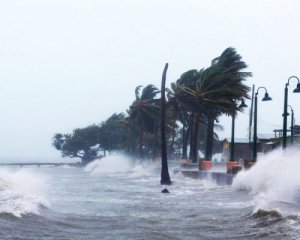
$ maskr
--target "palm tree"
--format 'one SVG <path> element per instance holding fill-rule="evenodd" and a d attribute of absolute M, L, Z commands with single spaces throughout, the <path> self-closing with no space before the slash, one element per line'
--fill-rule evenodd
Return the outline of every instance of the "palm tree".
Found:
<path fill-rule="evenodd" d="M 142 159 L 143 155 L 143 140 L 144 132 L 146 131 L 150 133 L 153 133 L 155 129 L 155 121 L 159 116 L 159 99 L 155 98 L 159 91 L 154 85 L 150 84 L 144 87 L 140 95 L 141 86 L 136 87 L 135 92 L 136 99 L 131 105 L 128 111 L 129 119 L 128 118 L 129 124 L 132 127 L 131 132 L 132 134 L 133 130 L 137 131 L 139 135 L 139 155 Z"/>
<path fill-rule="evenodd" d="M 198 70 L 191 70 L 182 74 L 178 80 L 175 83 L 171 83 L 171 88 L 168 92 L 169 104 L 171 104 L 173 107 L 174 114 L 181 123 L 183 127 L 182 128 L 182 158 L 186 159 L 187 155 L 188 139 L 191 138 L 190 145 L 190 156 L 196 156 L 195 155 L 194 150 L 194 146 L 198 144 L 194 142 L 195 138 L 194 129 L 199 127 L 195 123 L 199 117 L 195 112 L 198 112 L 198 107 L 194 102 L 192 97 L 184 91 L 183 92 L 184 87 L 190 86 L 189 87 L 194 89 L 196 81 L 198 77 Z M 194 157 L 192 157 L 192 159 L 197 159 Z"/>
<path fill-rule="evenodd" d="M 198 133 L 197 132 L 199 122 L 204 122 L 207 126 L 207 142 L 205 158 L 211 161 L 212 153 L 212 148 L 214 121 L 222 114 L 226 114 L 231 115 L 232 103 L 235 100 L 243 98 L 249 98 L 248 93 L 249 87 L 242 83 L 249 77 L 253 75 L 249 72 L 241 72 L 248 66 L 241 60 L 241 56 L 236 53 L 235 49 L 231 48 L 227 48 L 219 57 L 214 59 L 211 66 L 205 69 L 198 70 L 191 70 L 182 74 L 180 78 L 176 83 L 176 92 L 173 94 L 177 95 L 176 99 L 184 107 L 194 113 L 194 126 L 193 130 L 194 134 L 194 142 L 191 148 L 194 152 L 193 157 L 195 161 L 197 150 L 196 150 Z"/>
<path fill-rule="evenodd" d="M 253 73 L 241 71 L 247 67 L 246 62 L 241 61 L 241 57 L 234 48 L 227 48 L 221 55 L 220 57 L 214 59 L 211 66 L 202 72 L 199 79 L 197 81 L 197 85 L 201 91 L 203 98 L 204 105 L 206 105 L 207 127 L 207 136 L 206 159 L 211 161 L 212 155 L 214 122 L 216 118 L 222 114 L 232 115 L 232 104 L 235 100 L 243 98 L 249 98 L 248 92 L 251 89 L 243 83 L 247 77 L 251 77 Z"/>
<path fill-rule="evenodd" d="M 99 142 L 104 152 L 104 156 L 106 153 L 106 149 L 107 151 L 118 150 L 123 150 L 126 148 L 127 142 L 127 138 L 125 114 L 123 113 L 115 113 L 109 117 L 106 121 L 104 121 L 100 124 L 99 137 Z"/>
<path fill-rule="evenodd" d="M 179 79 L 175 83 L 171 84 L 173 95 L 172 95 L 175 100 L 179 105 L 181 110 L 181 117 L 180 119 L 184 127 L 183 129 L 186 134 L 185 129 L 186 125 L 190 136 L 190 157 L 193 162 L 197 162 L 198 135 L 199 123 L 205 123 L 204 114 L 203 116 L 204 109 L 202 109 L 202 106 L 195 97 L 195 93 L 192 93 L 193 89 L 196 89 L 196 84 L 199 77 L 199 72 L 196 70 L 189 70 L 181 75 Z M 186 144 L 187 142 L 188 134 L 185 135 L 187 136 L 183 136 L 183 157 L 186 158 L 187 156 L 186 150 L 187 148 Z"/>
<path fill-rule="evenodd" d="M 160 115 L 161 122 L 161 126 L 160 124 L 161 130 L 161 162 L 162 166 L 161 171 L 161 182 L 160 180 L 161 185 L 170 185 L 171 183 L 170 177 L 168 169 L 167 153 L 166 144 L 166 108 L 165 91 L 166 73 L 168 68 L 168 64 L 166 64 L 163 73 L 161 87 L 161 117 Z"/>

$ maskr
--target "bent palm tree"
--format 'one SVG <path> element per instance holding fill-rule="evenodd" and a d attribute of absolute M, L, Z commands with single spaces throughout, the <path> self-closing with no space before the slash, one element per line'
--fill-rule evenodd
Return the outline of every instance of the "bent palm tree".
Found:
<path fill-rule="evenodd" d="M 155 126 L 155 119 L 157 119 L 159 115 L 159 99 L 154 99 L 159 92 L 159 91 L 154 85 L 150 84 L 143 89 L 141 95 L 140 92 L 141 86 L 136 87 L 135 92 L 136 98 L 130 107 L 128 111 L 129 119 L 129 126 L 133 127 L 134 125 L 139 135 L 139 154 L 142 159 L 143 155 L 143 139 L 144 131 L 148 132 L 153 133 Z"/>
<path fill-rule="evenodd" d="M 240 55 L 236 53 L 235 49 L 231 48 L 227 48 L 219 57 L 214 59 L 211 66 L 205 69 L 198 70 L 191 70 L 183 74 L 176 83 L 177 87 L 177 99 L 181 105 L 194 112 L 196 119 L 204 118 L 207 126 L 207 142 L 205 158 L 211 161 L 212 153 L 212 146 L 214 122 L 215 119 L 222 114 L 226 114 L 231 115 L 232 103 L 235 100 L 243 98 L 249 98 L 248 93 L 250 88 L 242 83 L 249 77 L 253 75 L 249 72 L 242 72 L 247 66 L 241 59 Z M 194 131 L 195 139 L 197 139 L 196 131 L 199 121 L 194 121 L 195 126 Z M 192 148 L 195 153 L 198 150 Z M 193 158 L 195 158 L 195 154 L 194 152 Z"/>
<path fill-rule="evenodd" d="M 161 185 L 169 185 L 172 183 L 171 182 L 168 169 L 167 152 L 166 147 L 166 111 L 165 90 L 166 74 L 168 66 L 168 64 L 166 64 L 163 73 L 161 87 L 161 146 L 161 162 L 162 166 L 161 171 L 161 182 L 160 180 Z"/>
<path fill-rule="evenodd" d="M 245 98 L 249 98 L 248 92 L 251 89 L 243 83 L 247 77 L 251 77 L 253 73 L 241 71 L 248 66 L 241 60 L 241 56 L 237 54 L 235 49 L 231 48 L 227 48 L 221 55 L 220 57 L 214 59 L 212 66 L 202 72 L 198 81 L 198 85 L 202 90 L 202 94 L 207 110 L 206 114 L 207 116 L 207 136 L 206 159 L 211 160 L 212 156 L 214 120 L 221 114 L 232 115 L 232 102 L 238 99 Z"/>

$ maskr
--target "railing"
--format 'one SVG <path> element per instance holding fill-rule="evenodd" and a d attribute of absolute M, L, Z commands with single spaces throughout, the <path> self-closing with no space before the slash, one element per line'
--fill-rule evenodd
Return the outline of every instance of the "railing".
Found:
<path fill-rule="evenodd" d="M 21 166 L 19 167 L 28 166 L 38 166 L 36 167 L 45 166 L 65 166 L 63 165 L 75 167 L 80 167 L 83 165 L 79 162 L 75 163 L 64 163 L 46 162 L 19 162 L 17 163 L 0 163 L 0 166 Z"/>

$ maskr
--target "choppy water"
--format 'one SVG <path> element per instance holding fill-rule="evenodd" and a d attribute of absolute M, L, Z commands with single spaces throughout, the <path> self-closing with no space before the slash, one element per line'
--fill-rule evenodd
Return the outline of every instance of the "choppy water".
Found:
<path fill-rule="evenodd" d="M 171 194 L 162 194 L 159 183 L 160 171 L 159 166 L 147 164 L 142 165 L 134 163 L 122 156 L 111 156 L 91 164 L 84 169 L 67 167 L 13 168 L 0 168 L 0 239 L 85 239 L 216 239 L 300 239 L 300 189 L 297 195 L 300 184 L 298 172 L 300 168 L 297 158 L 298 153 L 293 152 L 287 156 L 291 167 L 284 168 L 286 155 L 280 152 L 274 152 L 260 160 L 258 164 L 249 171 L 240 173 L 236 178 L 233 186 L 218 186 L 210 182 L 185 178 L 180 175 L 171 174 L 173 185 L 169 187 Z"/>

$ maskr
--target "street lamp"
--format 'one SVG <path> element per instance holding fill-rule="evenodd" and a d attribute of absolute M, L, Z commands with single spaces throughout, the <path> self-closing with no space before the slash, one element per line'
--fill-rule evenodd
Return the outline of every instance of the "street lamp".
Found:
<path fill-rule="evenodd" d="M 254 111 L 254 128 L 253 145 L 253 162 L 256 162 L 257 158 L 257 101 L 258 93 L 260 89 L 264 89 L 265 91 L 265 95 L 262 99 L 262 101 L 269 101 L 273 99 L 269 96 L 269 95 L 266 88 L 264 87 L 259 87 L 256 92 L 255 94 Z"/>
<path fill-rule="evenodd" d="M 291 143 L 293 146 L 294 131 L 294 113 L 293 109 L 289 104 L 288 107 L 290 107 L 291 111 Z"/>
<path fill-rule="evenodd" d="M 298 82 L 296 87 L 293 92 L 295 93 L 299 93 L 300 91 L 300 83 L 299 78 L 295 76 L 291 76 L 288 80 L 288 81 L 285 86 L 284 95 L 284 104 L 283 121 L 283 131 L 282 148 L 284 149 L 286 148 L 287 134 L 287 118 L 288 112 L 287 114 L 288 98 L 288 91 L 289 81 L 294 78 L 296 78 Z"/>
<path fill-rule="evenodd" d="M 229 161 L 232 162 L 234 162 L 234 148 L 235 140 L 234 142 L 235 128 L 235 119 L 236 103 L 238 101 L 234 100 L 232 102 L 232 127 L 231 136 L 230 153 L 230 157 Z M 242 97 L 241 101 L 241 105 L 240 103 L 239 108 L 245 108 L 248 106 L 245 103 L 244 99 Z"/>

